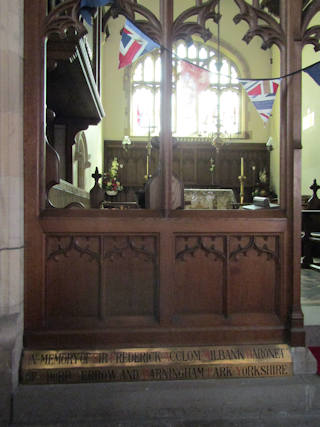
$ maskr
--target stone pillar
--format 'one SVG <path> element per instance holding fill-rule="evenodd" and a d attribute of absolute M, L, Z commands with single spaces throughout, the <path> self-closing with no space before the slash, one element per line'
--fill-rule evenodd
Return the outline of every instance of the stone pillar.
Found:
<path fill-rule="evenodd" d="M 10 413 L 10 402 L 12 393 L 18 381 L 19 364 L 22 346 L 23 326 L 23 246 L 24 242 L 23 227 L 23 0 L 0 0 L 0 7 L 0 379 L 0 426 L 8 421 Z"/>

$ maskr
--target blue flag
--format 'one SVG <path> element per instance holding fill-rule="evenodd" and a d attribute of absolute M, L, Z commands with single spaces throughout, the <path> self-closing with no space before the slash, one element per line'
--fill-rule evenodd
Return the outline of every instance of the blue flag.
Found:
<path fill-rule="evenodd" d="M 304 71 L 312 77 L 317 84 L 320 85 L 320 62 L 318 62 L 308 67 L 303 69 L 303 71 Z"/>
<path fill-rule="evenodd" d="M 98 7 L 103 6 L 114 3 L 114 0 L 81 0 L 80 7 L 80 14 L 86 22 L 90 25 L 91 25 L 92 16 L 95 14 L 97 6 Z"/>

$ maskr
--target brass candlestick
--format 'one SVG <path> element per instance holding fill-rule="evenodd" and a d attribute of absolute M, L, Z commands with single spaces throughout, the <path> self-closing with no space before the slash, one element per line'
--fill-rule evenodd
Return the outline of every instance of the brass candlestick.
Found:
<path fill-rule="evenodd" d="M 152 146 L 150 137 L 146 145 L 147 154 L 146 161 L 146 171 L 145 180 L 147 180 L 152 176 L 149 173 L 150 165 L 149 165 L 151 154 Z"/>
<path fill-rule="evenodd" d="M 246 177 L 244 174 L 244 160 L 242 156 L 241 159 L 241 174 L 238 178 L 240 182 L 240 204 L 242 205 L 244 202 L 244 183 L 246 179 Z"/>
<path fill-rule="evenodd" d="M 145 181 L 149 181 L 147 180 L 153 176 L 149 173 L 150 168 L 151 152 L 152 148 L 151 139 L 151 129 L 155 129 L 157 127 L 154 125 L 150 125 L 150 121 L 149 119 L 148 134 L 148 141 L 146 147 L 147 152 L 146 167 L 146 173 L 144 177 Z"/>
<path fill-rule="evenodd" d="M 146 173 L 145 177 L 144 177 L 146 181 L 150 178 L 151 178 L 151 174 L 149 173 L 150 167 L 150 163 L 152 147 L 151 138 L 151 129 L 154 129 L 155 127 L 156 126 L 151 126 L 149 122 L 148 131 L 148 141 L 146 145 L 147 156 L 146 157 Z"/>

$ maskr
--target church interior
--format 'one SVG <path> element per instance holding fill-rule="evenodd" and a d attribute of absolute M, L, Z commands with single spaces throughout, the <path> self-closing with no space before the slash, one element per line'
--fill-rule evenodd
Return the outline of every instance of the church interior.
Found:
<path fill-rule="evenodd" d="M 214 206 L 206 203 L 203 208 L 214 209 L 239 208 L 241 163 L 242 157 L 245 178 L 243 204 L 250 204 L 254 195 L 267 197 L 279 204 L 280 190 L 280 93 L 275 99 L 270 120 L 264 122 L 237 79 L 272 79 L 281 76 L 279 50 L 276 46 L 263 50 L 261 46 L 261 39 L 257 37 L 248 44 L 241 40 L 246 30 L 246 23 L 234 24 L 233 17 L 237 15 L 237 6 L 234 2 L 222 3 L 218 45 L 217 24 L 209 22 L 208 27 L 212 33 L 211 39 L 205 43 L 197 34 L 193 37 L 193 44 L 189 47 L 189 41 L 181 40 L 174 45 L 174 92 L 172 115 L 172 135 L 174 139 L 172 164 L 173 172 L 182 182 L 185 189 L 232 189 L 232 201 L 227 205 L 216 206 L 218 197 L 214 197 Z M 125 21 L 123 16 L 108 20 L 107 29 L 101 27 L 103 7 L 91 25 L 85 22 L 87 33 L 84 37 L 85 47 L 95 70 L 94 79 L 98 92 L 98 101 L 86 98 L 87 94 L 77 70 L 79 63 L 66 65 L 66 57 L 61 58 L 58 69 L 52 70 L 47 65 L 47 106 L 54 114 L 53 122 L 48 121 L 47 135 L 60 158 L 60 181 L 50 189 L 49 200 L 55 207 L 62 208 L 71 202 L 78 202 L 90 208 L 90 191 L 94 183 L 93 175 L 97 166 L 100 173 L 107 175 L 115 156 L 121 166 L 117 174 L 121 189 L 116 195 L 106 197 L 104 206 L 125 209 L 144 206 L 141 202 L 141 195 L 148 180 L 157 172 L 159 165 L 160 97 L 160 48 L 144 55 L 128 67 L 118 69 L 120 33 Z M 317 89 L 316 84 L 306 73 L 301 72 L 302 84 L 302 159 L 301 190 L 304 203 L 312 196 L 310 188 L 314 179 L 319 179 L 317 171 L 317 152 L 315 111 L 319 108 L 317 97 L 310 97 L 310 93 Z M 212 73 L 210 78 L 212 83 L 206 93 L 190 89 L 191 97 L 196 94 L 197 99 L 181 113 L 179 103 L 188 104 L 188 100 L 179 100 L 178 95 L 184 89 L 181 70 L 183 63 L 178 57 L 199 65 L 199 69 L 211 70 L 217 60 L 218 50 L 225 68 L 221 71 L 222 81 L 219 85 Z M 312 45 L 307 45 L 303 48 L 301 70 L 317 62 L 318 57 Z M 49 42 L 47 47 L 50 60 L 55 61 L 50 52 L 59 56 L 59 43 L 63 49 L 64 40 Z M 185 200 L 184 209 L 191 208 L 190 200 Z M 94 35 L 98 25 L 101 32 L 96 40 Z M 70 117 L 74 117 L 79 123 L 70 123 Z M 86 130 L 78 130 L 82 126 L 87 126 Z M 73 89 L 69 79 L 75 82 Z M 232 111 L 227 106 L 234 104 Z M 100 185 L 106 182 L 101 177 Z M 219 132 L 219 142 L 215 141 Z M 216 126 L 219 119 L 219 131 Z"/>
<path fill-rule="evenodd" d="M 2 223 L 8 231 L 0 242 L 0 298 L 0 372 L 5 372 L 6 381 L 0 387 L 4 422 L 22 426 L 24 414 L 31 424 L 62 422 L 59 406 L 79 382 L 87 384 L 67 419 L 76 423 L 76 411 L 88 404 L 89 412 L 105 416 L 102 396 L 107 399 L 114 422 L 133 416 L 133 425 L 144 425 L 142 398 L 135 411 L 129 406 L 121 417 L 112 399 L 120 393 L 130 401 L 131 385 L 139 395 L 146 380 L 152 396 L 163 393 L 174 399 L 174 385 L 160 385 L 184 379 L 198 384 L 206 422 L 213 417 L 204 394 L 219 401 L 214 384 L 219 380 L 225 389 L 221 402 L 229 408 L 228 381 L 241 395 L 241 384 L 246 387 L 241 405 L 250 412 L 244 400 L 255 395 L 262 380 L 268 396 L 290 407 L 297 426 L 309 410 L 311 424 L 320 410 L 315 396 L 320 392 L 316 361 L 309 350 L 320 346 L 319 279 L 320 239 L 318 185 L 320 178 L 318 141 L 320 74 L 318 66 L 320 5 L 317 0 L 297 0 L 297 9 L 287 0 L 4 0 L 0 19 L 7 35 L 1 43 L 1 53 L 8 58 L 0 96 L 9 107 L 0 111 L 8 130 L 3 139 L 9 140 L 4 171 Z M 176 411 L 167 409 L 163 418 L 152 402 L 153 426 L 187 422 L 186 413 L 178 412 L 188 404 L 193 383 L 186 380 Z M 308 394 L 306 409 L 291 406 L 297 391 Z M 45 420 L 50 399 L 55 400 L 52 419 Z M 260 423 L 269 409 L 261 403 Z M 217 406 L 213 406 L 222 421 L 226 415 Z M 88 401 L 92 389 L 97 401 L 94 405 Z M 273 415 L 284 416 L 280 403 Z M 13 93 L 18 102 L 8 102 Z M 9 29 L 14 18 L 16 31 Z"/>

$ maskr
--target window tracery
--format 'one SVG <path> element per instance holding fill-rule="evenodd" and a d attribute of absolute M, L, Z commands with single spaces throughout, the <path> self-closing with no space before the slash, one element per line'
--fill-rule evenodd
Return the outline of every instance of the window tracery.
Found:
<path fill-rule="evenodd" d="M 226 137 L 234 137 L 241 132 L 242 100 L 241 87 L 238 80 L 239 74 L 237 67 L 227 56 L 222 56 L 222 66 L 219 74 L 217 66 L 217 51 L 210 45 L 195 41 L 189 47 L 185 41 L 180 41 L 174 45 L 172 58 L 173 64 L 172 87 L 172 133 L 178 137 L 208 137 L 217 131 L 218 102 L 220 97 L 221 131 Z M 132 67 L 130 79 L 131 86 L 130 107 L 130 132 L 132 136 L 146 136 L 159 133 L 160 123 L 160 94 L 161 72 L 160 51 L 155 51 L 145 56 Z M 186 87 L 183 77 L 182 66 L 182 59 L 195 64 L 201 70 L 209 70 L 209 86 L 203 90 L 197 90 L 193 87 Z"/>

